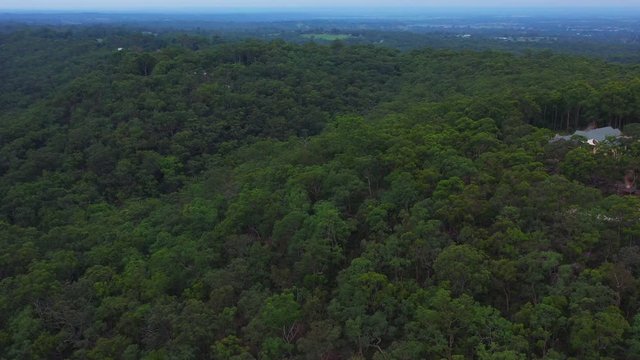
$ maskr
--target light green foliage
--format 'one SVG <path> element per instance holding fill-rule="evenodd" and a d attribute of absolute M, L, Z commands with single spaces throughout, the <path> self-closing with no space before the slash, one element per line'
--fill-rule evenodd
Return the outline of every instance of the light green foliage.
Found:
<path fill-rule="evenodd" d="M 301 37 L 308 39 L 316 40 L 331 41 L 340 40 L 344 40 L 348 39 L 352 36 L 351 35 L 345 34 L 335 34 L 320 33 L 316 34 L 302 34 Z"/>

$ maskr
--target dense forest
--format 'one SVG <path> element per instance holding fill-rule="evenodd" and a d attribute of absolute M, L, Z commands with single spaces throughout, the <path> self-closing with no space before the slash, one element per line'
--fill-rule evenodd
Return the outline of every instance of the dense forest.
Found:
<path fill-rule="evenodd" d="M 402 51 L 381 46 L 272 42 L 179 34 L 158 35 L 96 27 L 59 30 L 44 28 L 0 32 L 0 359 L 236 359 L 451 359 L 640 359 L 640 197 L 620 193 L 625 178 L 640 172 L 640 67 L 547 52 L 505 53 L 425 49 Z M 556 133 L 569 133 L 590 126 L 621 127 L 625 137 L 591 146 L 581 138 L 550 142 Z"/>

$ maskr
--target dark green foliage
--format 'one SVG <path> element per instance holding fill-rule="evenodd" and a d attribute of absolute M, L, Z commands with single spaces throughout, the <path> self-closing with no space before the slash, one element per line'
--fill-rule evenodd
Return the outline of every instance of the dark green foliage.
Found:
<path fill-rule="evenodd" d="M 170 44 L 122 33 L 103 45 L 87 44 L 84 35 L 32 31 L 3 35 L 3 75 L 0 129 L 0 358 L 13 359 L 394 359 L 636 359 L 640 353 L 639 289 L 640 265 L 640 197 L 616 195 L 626 173 L 640 171 L 637 124 L 626 125 L 630 137 L 594 148 L 579 142 L 549 143 L 554 130 L 581 127 L 592 121 L 622 126 L 639 119 L 637 68 L 544 53 L 524 55 L 423 50 L 408 53 L 373 47 L 294 45 L 279 41 L 220 44 L 199 38 L 175 36 Z M 48 59 L 37 53 L 20 63 L 19 45 L 30 41 L 79 56 L 67 67 L 55 55 Z M 31 75 L 11 71 L 21 63 L 51 77 L 49 85 L 34 90 Z"/>

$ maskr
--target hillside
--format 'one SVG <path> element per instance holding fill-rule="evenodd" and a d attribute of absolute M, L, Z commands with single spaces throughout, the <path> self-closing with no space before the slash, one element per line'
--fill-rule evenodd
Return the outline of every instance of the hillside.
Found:
<path fill-rule="evenodd" d="M 615 193 L 625 174 L 640 172 L 640 67 L 545 52 L 511 53 L 424 49 L 406 52 L 382 47 L 229 40 L 179 34 L 158 37 L 97 28 L 78 31 L 30 30 L 0 34 L 0 359 L 633 359 L 640 357 L 640 198 Z M 578 141 L 550 142 L 556 132 L 569 133 L 591 125 L 621 127 L 627 138 L 593 147 Z"/>

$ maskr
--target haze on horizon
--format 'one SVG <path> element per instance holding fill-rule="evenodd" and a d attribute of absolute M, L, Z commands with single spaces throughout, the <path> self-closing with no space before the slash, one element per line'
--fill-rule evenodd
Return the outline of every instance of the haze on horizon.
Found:
<path fill-rule="evenodd" d="M 449 0 L 445 2 L 437 0 L 313 0 L 183 0 L 149 0 L 142 2 L 134 2 L 130 0 L 97 0 L 93 1 L 79 0 L 2 0 L 0 10 L 116 10 L 152 10 L 221 9 L 284 9 L 307 8 L 370 8 L 375 7 L 399 10 L 404 7 L 455 8 L 469 7 L 474 8 L 503 7 L 508 8 L 521 7 L 582 7 L 640 7 L 638 0 L 526 0 L 516 2 L 505 0 Z"/>

